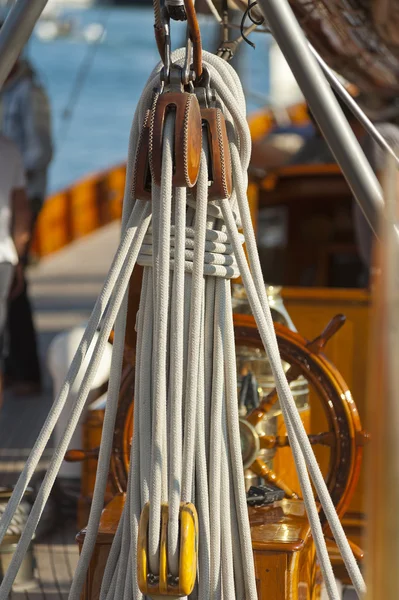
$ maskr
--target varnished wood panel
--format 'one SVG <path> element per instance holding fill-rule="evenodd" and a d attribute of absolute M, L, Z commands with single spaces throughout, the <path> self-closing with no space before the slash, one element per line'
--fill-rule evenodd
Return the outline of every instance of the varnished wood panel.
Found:
<path fill-rule="evenodd" d="M 300 494 L 300 487 L 299 480 L 297 475 L 295 463 L 290 446 L 284 448 L 279 448 L 273 459 L 273 468 L 278 474 L 281 479 L 289 484 L 290 488 Z M 305 428 L 308 433 L 312 433 L 311 424 L 311 417 L 309 408 L 300 412 L 300 416 Z M 287 436 L 287 430 L 282 415 L 277 415 L 277 436 Z"/>

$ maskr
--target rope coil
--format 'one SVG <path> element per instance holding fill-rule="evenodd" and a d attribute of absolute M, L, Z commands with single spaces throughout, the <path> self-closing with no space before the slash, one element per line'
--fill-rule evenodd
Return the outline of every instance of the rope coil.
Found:
<path fill-rule="evenodd" d="M 30 510 L 30 504 L 27 502 L 22 502 L 18 507 L 15 512 L 10 524 L 6 532 L 5 536 L 12 536 L 21 535 L 26 523 Z M 0 516 L 1 518 L 5 510 L 5 504 L 0 502 Z"/>

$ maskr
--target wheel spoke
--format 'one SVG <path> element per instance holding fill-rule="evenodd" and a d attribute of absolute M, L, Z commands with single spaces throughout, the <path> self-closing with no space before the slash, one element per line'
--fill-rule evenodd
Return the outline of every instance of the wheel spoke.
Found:
<path fill-rule="evenodd" d="M 261 449 L 265 449 L 280 448 L 290 446 L 288 436 L 279 436 L 265 435 L 259 434 L 259 441 Z M 335 432 L 329 431 L 316 434 L 309 434 L 308 437 L 309 440 L 312 445 L 321 445 L 330 447 L 334 447 L 336 443 Z"/>
<path fill-rule="evenodd" d="M 276 388 L 273 388 L 262 400 L 259 406 L 251 411 L 245 418 L 255 427 L 264 417 L 275 405 L 278 401 L 278 396 Z M 301 376 L 301 372 L 299 368 L 294 365 L 292 365 L 286 373 L 288 383 L 293 382 Z"/>
<path fill-rule="evenodd" d="M 297 499 L 298 495 L 287 485 L 285 483 L 282 479 L 277 476 L 275 472 L 268 467 L 262 459 L 257 458 L 251 466 L 250 469 L 256 474 L 260 477 L 264 478 L 268 482 L 278 487 L 283 490 L 288 498 Z"/>
<path fill-rule="evenodd" d="M 288 436 L 281 436 L 265 435 L 259 434 L 259 441 L 261 449 L 269 449 L 285 447 L 290 445 L 289 443 Z"/>
<path fill-rule="evenodd" d="M 324 432 L 319 434 L 309 434 L 308 436 L 309 440 L 312 445 L 321 445 L 330 447 L 334 447 L 336 444 L 336 436 L 333 431 Z"/>
<path fill-rule="evenodd" d="M 312 341 L 307 343 L 307 349 L 316 354 L 320 353 L 331 338 L 333 336 L 338 332 L 345 323 L 346 318 L 343 314 L 338 314 L 333 317 L 319 336 Z"/>

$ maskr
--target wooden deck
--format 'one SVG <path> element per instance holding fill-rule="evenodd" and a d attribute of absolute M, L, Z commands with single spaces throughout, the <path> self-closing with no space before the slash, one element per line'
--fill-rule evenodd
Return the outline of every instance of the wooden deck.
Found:
<path fill-rule="evenodd" d="M 117 246 L 119 233 L 119 223 L 114 223 L 75 243 L 29 269 L 30 295 L 34 305 L 42 363 L 45 369 L 49 344 L 57 333 L 86 321 L 90 313 L 101 287 Z M 40 537 L 34 547 L 36 566 L 37 586 L 31 589 L 12 593 L 11 600 L 66 600 L 79 553 L 75 544 L 76 522 L 73 512 L 64 506 L 57 506 L 53 501 L 52 514 L 45 513 L 41 525 L 42 530 L 49 519 L 56 524 L 51 533 Z M 45 382 L 43 394 L 37 397 L 18 398 L 6 392 L 3 408 L 0 413 L 0 486 L 11 486 L 15 483 L 52 403 L 52 385 L 49 375 L 45 371 Z M 51 441 L 35 475 L 39 481 L 52 455 Z"/>

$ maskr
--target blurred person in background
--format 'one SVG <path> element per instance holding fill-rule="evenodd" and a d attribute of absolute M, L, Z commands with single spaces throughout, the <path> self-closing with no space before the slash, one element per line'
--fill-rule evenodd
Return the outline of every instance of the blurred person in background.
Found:
<path fill-rule="evenodd" d="M 47 172 L 52 156 L 52 143 L 50 110 L 48 98 L 32 66 L 25 57 L 19 57 L 0 93 L 0 132 L 15 143 L 21 153 L 26 177 L 26 187 L 32 215 L 31 225 L 32 231 L 45 199 L 47 183 Z M 22 272 L 18 274 L 22 279 L 18 294 L 14 294 L 10 301 L 6 326 L 8 351 L 5 362 L 5 381 L 17 395 L 27 395 L 39 393 L 41 389 L 41 372 L 31 306 L 28 296 L 25 268 L 28 262 L 28 245 L 20 263 Z"/>
<path fill-rule="evenodd" d="M 0 407 L 2 402 L 2 361 L 4 334 L 8 299 L 19 294 L 23 285 L 23 274 L 21 260 L 25 255 L 31 233 L 31 213 L 25 187 L 25 176 L 22 158 L 16 146 L 10 141 L 0 134 Z"/>

